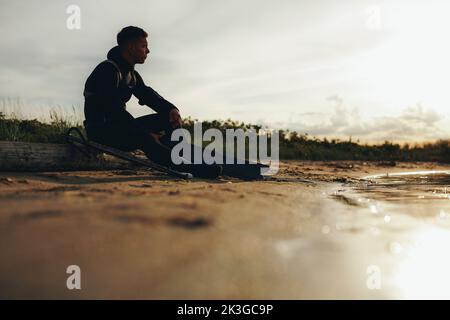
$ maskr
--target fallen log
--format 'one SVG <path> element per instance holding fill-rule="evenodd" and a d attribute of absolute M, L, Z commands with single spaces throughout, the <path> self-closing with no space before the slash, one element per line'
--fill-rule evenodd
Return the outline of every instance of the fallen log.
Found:
<path fill-rule="evenodd" d="M 0 171 L 43 171 L 88 170 L 125 169 L 134 168 L 137 166 L 127 162 L 102 153 L 96 153 L 92 158 L 88 158 L 78 150 L 67 144 L 37 143 L 22 142 L 0 141 Z"/>

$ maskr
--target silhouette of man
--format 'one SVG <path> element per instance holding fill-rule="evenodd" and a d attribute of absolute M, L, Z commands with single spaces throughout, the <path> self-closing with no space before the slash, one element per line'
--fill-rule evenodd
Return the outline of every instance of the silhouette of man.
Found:
<path fill-rule="evenodd" d="M 217 177 L 221 171 L 221 167 L 217 165 L 174 165 L 171 160 L 170 138 L 173 130 L 181 127 L 182 123 L 178 108 L 158 94 L 155 90 L 145 84 L 142 78 L 134 68 L 136 64 L 143 64 L 149 52 L 147 39 L 148 35 L 143 29 L 133 26 L 129 26 L 122 29 L 117 35 L 118 46 L 113 47 L 107 54 L 107 60 L 102 62 L 95 68 L 86 81 L 84 93 L 85 101 L 84 113 L 86 119 L 84 123 L 88 137 L 91 140 L 126 151 L 139 149 L 143 150 L 147 157 L 157 163 L 182 171 L 186 171 L 202 177 Z M 133 94 L 138 100 L 140 105 L 147 105 L 157 113 L 135 118 L 126 110 L 126 104 Z"/>

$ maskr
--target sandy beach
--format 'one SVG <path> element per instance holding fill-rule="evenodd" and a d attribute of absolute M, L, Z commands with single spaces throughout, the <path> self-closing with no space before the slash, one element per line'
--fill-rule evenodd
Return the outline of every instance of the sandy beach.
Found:
<path fill-rule="evenodd" d="M 405 198 L 399 201 L 374 197 L 360 188 L 361 178 L 369 175 L 424 170 L 450 170 L 450 165 L 431 163 L 305 162 L 293 161 L 282 163 L 279 174 L 266 181 L 243 181 L 235 179 L 207 180 L 181 180 L 148 170 L 125 170 L 58 172 L 0 172 L 0 179 L 0 294 L 0 298 L 63 299 L 324 299 L 408 298 L 414 291 L 396 273 L 396 268 L 407 260 L 408 245 L 421 237 L 417 230 L 436 228 L 442 231 L 441 245 L 450 235 L 447 225 L 435 220 L 436 216 L 450 211 L 448 199 L 432 199 L 418 204 L 416 199 Z M 68 265 L 78 265 L 81 270 L 81 290 L 67 290 Z M 380 272 L 380 286 L 372 288 L 368 282 L 374 265 Z M 426 267 L 416 277 L 429 277 Z M 427 278 L 426 285 L 434 285 L 433 281 Z M 423 287 L 416 288 L 418 294 L 423 291 Z M 450 292 L 443 292 L 449 298 Z"/>

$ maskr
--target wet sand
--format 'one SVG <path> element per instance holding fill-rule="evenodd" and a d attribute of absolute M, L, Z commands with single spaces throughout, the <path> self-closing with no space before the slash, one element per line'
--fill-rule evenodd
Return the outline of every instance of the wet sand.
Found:
<path fill-rule="evenodd" d="M 422 170 L 450 170 L 450 166 L 432 163 L 395 163 L 337 162 L 294 162 L 283 162 L 279 175 L 266 181 L 251 182 L 234 179 L 185 181 L 144 170 L 131 170 L 28 173 L 0 172 L 0 298 L 131 299 L 343 299 L 434 297 L 450 297 L 450 255 L 444 250 L 450 239 L 450 200 L 447 196 L 446 180 L 438 187 L 406 188 L 385 180 L 360 180 L 369 175 Z M 68 290 L 66 269 L 70 264 L 81 267 L 81 290 Z M 417 186 L 417 178 L 410 185 Z"/>

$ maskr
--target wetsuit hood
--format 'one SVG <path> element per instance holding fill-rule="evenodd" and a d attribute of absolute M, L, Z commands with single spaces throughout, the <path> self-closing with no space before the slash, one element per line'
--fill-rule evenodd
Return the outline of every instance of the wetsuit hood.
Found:
<path fill-rule="evenodd" d="M 114 46 L 116 47 L 111 48 L 108 53 L 107 55 L 107 59 L 112 60 L 118 65 L 122 72 L 123 71 L 127 72 L 133 70 L 134 70 L 134 66 L 130 65 L 122 56 L 120 51 L 119 46 Z"/>

